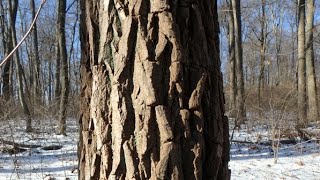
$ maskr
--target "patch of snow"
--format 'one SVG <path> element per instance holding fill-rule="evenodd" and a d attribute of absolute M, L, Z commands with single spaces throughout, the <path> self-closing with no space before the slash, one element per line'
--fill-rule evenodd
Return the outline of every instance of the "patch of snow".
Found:
<path fill-rule="evenodd" d="M 4 122 L 0 122 L 0 138 L 4 140 L 10 141 L 21 144 L 32 145 L 39 145 L 42 147 L 34 148 L 25 148 L 27 151 L 15 154 L 10 153 L 0 152 L 0 180 L 19 179 L 44 179 L 67 180 L 65 179 L 73 180 L 77 179 L 78 175 L 76 170 L 78 162 L 77 160 L 78 125 L 76 119 L 67 119 L 67 136 L 59 135 L 55 135 L 56 126 L 56 122 L 52 120 L 45 120 L 34 122 L 35 132 L 31 133 L 25 133 L 23 126 L 19 120 L 12 120 Z M 43 147 L 47 147 L 50 146 L 62 146 L 62 149 L 52 150 L 43 150 Z M 0 142 L 0 150 L 8 148 L 12 148 L 12 146 Z"/>
<path fill-rule="evenodd" d="M 273 150 L 270 145 L 257 142 L 269 141 L 271 140 L 271 136 L 267 129 L 262 127 L 258 127 L 249 133 L 245 127 L 238 131 L 234 131 L 233 138 L 236 142 L 232 142 L 230 153 L 231 159 L 229 163 L 229 167 L 231 170 L 231 179 L 238 180 L 254 180 L 258 179 L 267 180 L 298 180 L 296 179 L 305 180 L 320 180 L 320 144 L 313 140 L 306 142 L 299 142 L 296 144 L 281 144 L 279 148 L 279 155 L 276 163 L 275 163 Z M 241 143 L 241 141 L 250 142 L 254 143 Z"/>

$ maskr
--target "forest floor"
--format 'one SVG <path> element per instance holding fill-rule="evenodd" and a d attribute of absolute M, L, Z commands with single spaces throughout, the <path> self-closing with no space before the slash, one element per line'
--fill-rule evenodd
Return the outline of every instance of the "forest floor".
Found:
<path fill-rule="evenodd" d="M 76 119 L 69 119 L 67 125 L 67 136 L 55 135 L 56 123 L 54 120 L 39 121 L 34 121 L 35 132 L 31 133 L 25 133 L 20 120 L 0 121 L 0 180 L 13 179 L 17 179 L 76 180 L 78 175 L 77 166 L 77 152 L 78 128 Z M 304 141 L 293 143 L 286 141 L 286 138 L 280 138 L 285 141 L 280 144 L 278 154 L 277 163 L 275 163 L 274 152 L 276 150 L 271 147 L 272 131 L 266 126 L 257 126 L 250 128 L 250 132 L 244 125 L 241 130 L 230 131 L 230 135 L 233 136 L 231 147 L 231 159 L 229 165 L 232 172 L 231 179 L 236 180 L 267 179 L 283 179 L 320 180 L 320 144 L 316 140 Z"/>
<path fill-rule="evenodd" d="M 278 158 L 275 157 L 276 148 L 272 148 L 272 131 L 266 126 L 257 126 L 250 128 L 250 132 L 244 125 L 240 131 L 234 130 L 233 135 L 233 141 L 231 145 L 230 160 L 229 167 L 231 170 L 233 180 L 254 180 L 258 179 L 265 180 L 320 180 L 320 143 L 316 138 L 312 138 L 308 141 L 300 141 L 298 137 L 293 141 L 292 136 L 291 138 L 286 137 L 286 132 L 282 133 L 278 149 Z M 307 131 L 318 131 L 320 130 L 310 126 Z M 277 135 L 275 143 L 279 139 Z M 293 137 L 295 133 L 291 131 Z M 230 131 L 230 137 L 232 134 Z"/>
<path fill-rule="evenodd" d="M 53 180 L 74 180 L 78 178 L 77 163 L 77 153 L 78 131 L 78 127 L 77 120 L 73 119 L 69 119 L 67 122 L 67 136 L 59 135 L 55 135 L 56 125 L 56 121 L 52 120 L 40 121 L 33 121 L 35 129 L 34 133 L 25 133 L 23 127 L 21 127 L 21 120 L 11 120 L 3 122 L 0 122 L 0 179 L 5 180 L 10 179 L 14 180 L 19 179 L 32 180 L 36 179 Z M 15 143 L 15 147 L 11 144 Z"/>

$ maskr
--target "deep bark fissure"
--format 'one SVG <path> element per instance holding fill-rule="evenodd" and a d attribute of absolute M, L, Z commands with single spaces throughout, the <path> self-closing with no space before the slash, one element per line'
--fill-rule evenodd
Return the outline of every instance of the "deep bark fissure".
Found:
<path fill-rule="evenodd" d="M 224 116 L 223 99 L 219 57 L 217 26 L 216 4 L 207 3 L 191 4 L 187 8 L 165 1 L 147 1 L 141 0 L 134 3 L 130 1 L 120 1 L 101 2 L 82 0 L 81 31 L 82 52 L 81 71 L 82 82 L 79 154 L 79 179 L 216 179 L 220 177 L 228 179 L 228 167 L 227 158 L 229 149 L 224 148 L 228 142 L 227 126 L 223 126 L 225 120 Z M 177 12 L 189 15 L 180 17 L 176 16 Z M 221 162 L 216 165 L 212 161 Z M 189 159 L 185 160 L 186 155 Z"/>

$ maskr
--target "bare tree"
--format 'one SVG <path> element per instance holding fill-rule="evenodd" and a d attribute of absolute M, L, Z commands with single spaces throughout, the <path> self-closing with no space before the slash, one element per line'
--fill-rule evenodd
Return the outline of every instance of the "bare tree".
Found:
<path fill-rule="evenodd" d="M 56 40 L 57 40 L 56 42 L 55 55 L 56 53 L 55 66 L 54 83 L 54 97 L 56 105 L 56 109 L 59 109 L 59 101 L 61 92 L 60 83 L 60 77 L 61 68 L 60 61 L 61 61 L 60 54 L 60 50 L 58 40 L 59 39 L 57 37 Z M 57 36 L 58 37 L 58 31 L 56 34 Z"/>
<path fill-rule="evenodd" d="M 316 80 L 314 62 L 313 38 L 314 22 L 314 11 L 315 9 L 314 4 L 314 0 L 307 0 L 306 7 L 307 9 L 306 24 L 306 74 L 307 97 L 308 103 L 308 120 L 313 121 L 319 120 L 318 119 L 318 102 L 317 95 Z"/>
<path fill-rule="evenodd" d="M 303 127 L 306 125 L 306 77 L 305 73 L 306 71 L 305 50 L 305 0 L 298 0 L 298 9 L 299 7 L 298 16 L 298 67 L 298 119 L 297 126 L 298 128 Z"/>
<path fill-rule="evenodd" d="M 68 62 L 66 44 L 65 30 L 66 10 L 66 0 L 59 0 L 58 3 L 58 23 L 57 34 L 59 54 L 61 69 L 60 76 L 61 74 L 61 88 L 59 112 L 58 134 L 65 134 L 66 132 L 66 115 L 68 99 L 69 89 L 68 67 Z"/>
<path fill-rule="evenodd" d="M 119 2 L 107 1 L 81 0 L 81 41 L 82 53 L 81 72 L 82 82 L 79 154 L 79 179 L 230 179 L 228 168 L 229 145 L 228 138 L 228 121 L 224 114 L 222 83 L 219 55 L 219 30 L 216 1 L 208 0 L 193 2 L 180 1 L 176 3 L 169 1 L 125 1 Z"/>
<path fill-rule="evenodd" d="M 235 41 L 234 20 L 232 6 L 232 1 L 229 1 L 227 0 L 227 2 L 229 9 L 228 30 L 229 50 L 229 69 L 230 93 L 229 92 L 230 100 L 230 104 L 229 108 L 231 112 L 230 113 L 231 116 L 234 117 L 236 116 L 235 110 L 236 106 L 236 102 L 237 88 L 236 79 L 235 54 Z"/>
<path fill-rule="evenodd" d="M 18 50 L 16 50 L 15 55 L 15 59 L 14 57 L 15 63 L 16 71 L 18 83 L 18 92 L 19 100 L 23 110 L 26 120 L 26 132 L 31 132 L 32 130 L 32 122 L 31 115 L 26 99 L 24 92 L 23 77 L 23 70 L 20 62 L 20 58 Z M 18 0 L 8 0 L 8 4 L 10 16 L 9 17 L 11 34 L 13 46 L 11 47 L 15 47 L 17 45 L 16 28 L 15 24 L 16 22 L 17 10 L 18 4 Z"/>
<path fill-rule="evenodd" d="M 259 107 L 258 105 L 259 111 L 259 117 L 261 117 L 261 112 L 262 108 L 261 103 L 262 89 L 264 88 L 265 82 L 265 72 L 266 58 L 267 40 L 267 34 L 268 36 L 267 29 L 267 22 L 265 9 L 266 7 L 266 0 L 261 0 L 261 16 L 259 20 L 260 22 L 260 35 L 258 39 L 260 43 L 260 65 L 258 83 L 258 101 Z"/>
<path fill-rule="evenodd" d="M 4 56 L 7 56 L 10 52 L 11 49 L 13 49 L 12 36 L 11 37 L 10 25 L 8 25 L 8 20 L 6 14 L 5 5 L 7 4 L 3 4 L 6 2 L 1 1 L 0 4 L 0 27 L 1 33 L 2 45 Z M 12 71 L 12 62 L 10 61 L 4 65 L 2 76 L 2 83 L 3 81 L 2 90 L 2 96 L 4 100 L 8 101 L 12 95 L 13 94 L 12 89 L 11 79 Z"/>
<path fill-rule="evenodd" d="M 237 95 L 236 99 L 237 103 L 236 102 L 237 120 L 237 126 L 240 126 L 240 124 L 244 123 L 245 117 L 246 119 L 246 114 L 244 104 L 245 104 L 244 87 L 243 65 L 243 61 L 242 42 L 242 36 L 241 23 L 240 0 L 232 0 L 233 14 L 234 18 L 234 22 L 235 42 L 235 51 L 236 53 L 235 57 L 236 71 L 237 91 Z"/>
<path fill-rule="evenodd" d="M 31 79 L 33 79 L 32 85 L 33 97 L 36 103 L 40 103 L 41 101 L 42 95 L 41 95 L 40 76 L 40 60 L 38 44 L 38 35 L 37 24 L 35 23 L 33 27 L 32 38 L 33 54 L 32 61 L 34 72 L 33 76 L 35 76 Z M 32 19 L 35 19 L 36 12 L 34 0 L 30 0 L 30 4 L 32 15 Z"/>

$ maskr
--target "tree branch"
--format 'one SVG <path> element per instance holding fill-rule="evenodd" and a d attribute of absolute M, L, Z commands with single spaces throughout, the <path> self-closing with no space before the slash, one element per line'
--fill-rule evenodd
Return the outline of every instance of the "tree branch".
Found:
<path fill-rule="evenodd" d="M 38 9 L 34 19 L 33 20 L 30 27 L 27 32 L 23 37 L 19 43 L 14 48 L 5 58 L 0 64 L 0 70 L 4 64 L 8 61 L 9 61 L 11 56 L 12 56 L 25 40 L 29 35 L 31 33 L 34 26 L 39 15 L 40 11 L 45 3 L 46 1 L 47 0 L 42 0 L 42 1 Z"/>

